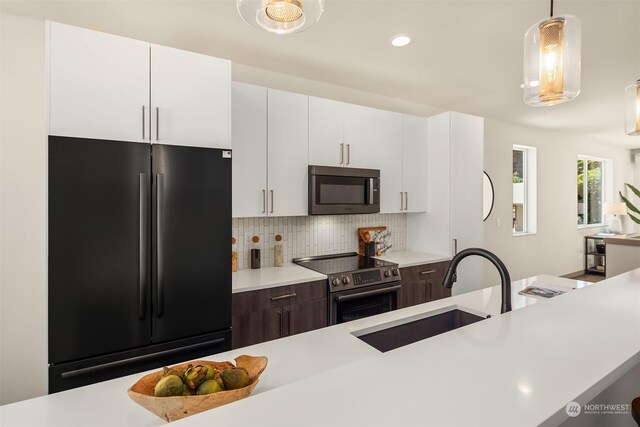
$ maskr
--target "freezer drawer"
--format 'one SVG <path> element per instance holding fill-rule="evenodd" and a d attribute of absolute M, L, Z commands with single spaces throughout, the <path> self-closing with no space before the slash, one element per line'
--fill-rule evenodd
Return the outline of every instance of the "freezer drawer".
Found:
<path fill-rule="evenodd" d="M 224 331 L 147 347 L 118 353 L 106 356 L 49 366 L 49 394 L 132 374 L 155 369 L 231 350 L 231 329 Z"/>

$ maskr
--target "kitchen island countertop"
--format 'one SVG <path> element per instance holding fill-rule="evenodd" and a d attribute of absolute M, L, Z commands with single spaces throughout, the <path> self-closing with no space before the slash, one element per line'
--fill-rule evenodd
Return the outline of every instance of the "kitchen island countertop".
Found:
<path fill-rule="evenodd" d="M 269 365 L 253 395 L 247 399 L 171 423 L 178 425 L 326 425 L 505 424 L 518 425 L 557 424 L 566 418 L 565 405 L 573 399 L 584 404 L 640 361 L 640 273 L 640 269 L 590 286 L 584 282 L 541 276 L 513 282 L 513 312 L 499 316 L 501 289 L 496 286 L 371 317 L 212 356 L 211 360 L 227 360 L 242 354 L 269 356 Z M 150 426 L 165 424 L 162 420 L 131 401 L 125 390 L 140 377 L 142 373 L 0 407 L 2 425 L 137 425 Z M 460 329 L 384 353 L 379 352 L 353 336 L 352 332 L 454 306 L 491 314 L 491 318 Z M 524 297 L 516 292 L 532 284 L 570 292 L 548 300 Z"/>

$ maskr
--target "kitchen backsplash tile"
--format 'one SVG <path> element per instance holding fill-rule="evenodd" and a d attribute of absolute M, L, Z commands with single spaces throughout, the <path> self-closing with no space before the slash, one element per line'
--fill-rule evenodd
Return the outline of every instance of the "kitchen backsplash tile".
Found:
<path fill-rule="evenodd" d="M 269 267 L 274 265 L 274 253 L 275 235 L 279 234 L 283 235 L 283 245 L 285 262 L 290 262 L 292 258 L 317 255 L 358 251 L 358 240 L 357 231 L 359 227 L 386 226 L 391 234 L 390 239 L 392 246 L 391 251 L 398 251 L 406 249 L 406 214 L 372 214 L 368 215 L 352 215 L 289 217 L 243 218 L 232 218 L 232 234 L 237 239 L 238 263 L 238 269 L 250 268 L 249 261 L 249 251 L 252 246 L 251 239 L 254 235 L 260 236 L 261 260 L 262 267 Z"/>

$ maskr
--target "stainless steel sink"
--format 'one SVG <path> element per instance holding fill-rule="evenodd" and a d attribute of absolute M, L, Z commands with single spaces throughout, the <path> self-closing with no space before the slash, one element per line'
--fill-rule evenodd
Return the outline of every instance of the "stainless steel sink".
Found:
<path fill-rule="evenodd" d="M 423 314 L 421 318 L 414 318 L 403 319 L 403 323 L 394 322 L 352 333 L 358 338 L 380 351 L 385 352 L 450 331 L 484 320 L 491 316 L 474 314 L 456 307 Z"/>

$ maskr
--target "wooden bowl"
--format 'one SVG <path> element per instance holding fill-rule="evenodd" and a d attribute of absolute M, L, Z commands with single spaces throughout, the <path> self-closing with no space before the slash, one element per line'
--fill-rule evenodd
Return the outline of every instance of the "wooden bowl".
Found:
<path fill-rule="evenodd" d="M 211 409 L 245 398 L 250 395 L 257 385 L 260 376 L 266 367 L 268 359 L 262 356 L 258 357 L 243 355 L 236 358 L 236 366 L 247 369 L 250 380 L 249 385 L 240 389 L 224 391 L 207 395 L 159 397 L 154 397 L 154 388 L 163 375 L 163 371 L 154 372 L 143 377 L 128 390 L 128 394 L 132 400 L 163 419 L 169 422 Z M 173 366 L 172 368 L 179 370 L 187 368 L 189 364 L 213 366 L 218 369 L 231 368 L 230 362 L 217 362 L 200 360 Z"/>

